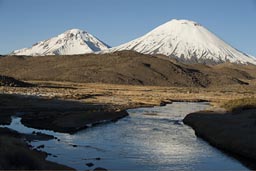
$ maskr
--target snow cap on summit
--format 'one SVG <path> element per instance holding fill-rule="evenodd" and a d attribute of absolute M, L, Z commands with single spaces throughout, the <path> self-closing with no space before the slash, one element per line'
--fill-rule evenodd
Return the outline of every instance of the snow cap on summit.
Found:
<path fill-rule="evenodd" d="M 180 20 L 174 19 L 163 24 L 159 26 L 143 36 L 134 40 L 119 46 L 113 48 L 108 51 L 112 52 L 114 51 L 129 50 L 133 50 L 142 53 L 154 55 L 158 54 L 162 54 L 167 56 L 172 57 L 184 62 L 198 62 L 202 63 L 211 62 L 218 63 L 227 62 L 247 64 L 248 63 L 256 64 L 256 60 L 245 54 L 237 50 L 219 38 L 200 24 L 196 22 L 187 20 Z"/>
<path fill-rule="evenodd" d="M 49 55 L 66 55 L 81 54 L 97 52 L 102 50 L 106 50 L 110 47 L 92 35 L 85 31 L 78 29 L 70 29 L 59 35 L 55 37 L 51 38 L 47 40 L 41 41 L 35 44 L 30 48 L 26 48 L 14 51 L 10 54 L 17 55 L 40 56 Z"/>

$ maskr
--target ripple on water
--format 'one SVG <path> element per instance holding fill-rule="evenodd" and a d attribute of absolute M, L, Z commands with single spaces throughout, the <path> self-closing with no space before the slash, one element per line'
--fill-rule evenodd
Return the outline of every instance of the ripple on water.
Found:
<path fill-rule="evenodd" d="M 12 123 L 9 127 L 24 133 L 29 133 L 33 131 L 40 131 L 58 137 L 59 141 L 56 140 L 31 142 L 34 146 L 45 144 L 44 150 L 54 155 L 48 156 L 48 160 L 67 165 L 80 170 L 91 169 L 98 167 L 103 167 L 111 170 L 248 170 L 244 166 L 234 159 L 227 156 L 209 145 L 194 135 L 194 131 L 189 127 L 183 124 L 182 119 L 189 113 L 205 109 L 208 107 L 208 103 L 193 103 L 177 102 L 166 106 L 147 108 L 132 109 L 128 110 L 130 116 L 122 119 L 117 122 L 108 124 L 100 125 L 84 130 L 72 135 L 66 134 L 56 133 L 52 131 L 44 131 L 28 128 L 24 126 L 20 123 L 20 118 L 13 118 Z M 88 167 L 85 163 L 94 163 L 94 167 Z M 94 160 L 96 157 L 101 160 Z"/>

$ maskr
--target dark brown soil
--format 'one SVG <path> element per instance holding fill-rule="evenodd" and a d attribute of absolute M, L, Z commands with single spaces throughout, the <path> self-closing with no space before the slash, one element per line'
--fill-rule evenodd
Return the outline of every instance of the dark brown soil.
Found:
<path fill-rule="evenodd" d="M 129 114 L 125 111 L 115 112 L 117 111 L 106 111 L 102 110 L 102 111 L 78 111 L 56 112 L 52 111 L 46 112 L 39 112 L 28 114 L 22 116 L 22 123 L 27 126 L 39 129 L 43 129 L 52 130 L 57 132 L 70 133 L 74 133 L 78 131 L 97 124 L 113 121 L 115 121 L 128 115 Z"/>
<path fill-rule="evenodd" d="M 17 87 L 30 87 L 35 85 L 32 85 L 32 84 L 21 81 L 18 80 L 11 77 L 0 75 L 0 86 L 4 86 Z"/>
<path fill-rule="evenodd" d="M 30 149 L 29 145 L 25 142 L 22 135 L 14 131 L 12 131 L 6 128 L 0 128 L 0 161 L 0 170 L 73 170 L 72 168 L 45 160 L 47 156 L 47 154 L 46 153 Z"/>
<path fill-rule="evenodd" d="M 0 136 L 12 136 L 12 137 L 24 139 L 28 141 L 32 141 L 37 140 L 44 141 L 53 139 L 56 137 L 49 135 L 38 132 L 34 132 L 31 134 L 26 134 L 18 133 L 17 131 L 9 129 L 10 128 L 0 128 Z"/>
<path fill-rule="evenodd" d="M 240 111 L 236 113 L 214 112 L 206 111 L 194 113 L 187 115 L 183 121 L 186 124 L 190 126 L 194 129 L 197 136 L 201 137 L 207 141 L 211 144 L 227 152 L 234 154 L 243 158 L 244 159 L 248 159 L 255 162 L 256 160 L 256 142 L 255 144 L 256 138 L 256 109 L 250 109 L 246 110 Z M 255 168 L 255 164 L 253 167 Z"/>
<path fill-rule="evenodd" d="M 82 55 L 60 56 L 27 57 L 21 56 L 8 56 L 0 58 L 0 73 L 23 80 L 63 81 L 79 82 L 84 83 L 105 83 L 118 84 L 141 85 L 172 86 L 195 87 L 221 86 L 232 84 L 247 84 L 247 80 L 254 79 L 248 72 L 253 70 L 240 70 L 239 67 L 236 69 L 229 67 L 225 67 L 220 69 L 213 66 L 199 65 L 187 65 L 162 57 L 151 56 L 129 51 L 123 51 L 121 52 L 115 52 L 111 54 L 90 54 Z"/>
<path fill-rule="evenodd" d="M 35 97 L 12 95 L 0 95 L 0 109 L 1 113 L 0 118 L 0 124 L 10 124 L 11 120 L 11 116 L 16 115 L 17 112 L 26 114 L 21 116 L 22 118 L 21 122 L 26 126 L 41 129 L 46 129 L 56 131 L 56 132 L 73 133 L 87 127 L 87 125 L 93 124 L 98 124 L 104 122 L 115 121 L 119 119 L 128 115 L 128 114 L 125 110 L 117 111 L 108 106 L 104 105 L 98 105 L 88 104 L 76 101 L 61 100 L 55 99 L 48 99 Z"/>
<path fill-rule="evenodd" d="M 11 116 L 16 115 L 18 111 L 21 118 L 22 116 L 22 123 L 27 126 L 35 128 L 53 130 L 58 132 L 73 133 L 81 129 L 87 128 L 87 124 L 95 125 L 104 122 L 115 121 L 129 114 L 125 111 L 117 111 L 107 106 L 101 105 L 86 104 L 76 101 L 72 101 L 53 99 L 42 98 L 18 95 L 14 95 L 0 94 L 0 109 L 1 113 L 0 118 L 1 124 L 10 124 Z M 43 140 L 47 140 L 55 138 L 52 136 L 40 133 L 26 134 L 21 134 L 7 128 L 0 128 L 0 170 L 72 170 L 72 168 L 55 163 L 46 161 L 47 154 L 43 152 L 31 149 L 31 147 L 24 141 Z M 43 148 L 43 146 L 40 146 L 36 149 Z M 23 111 L 27 114 L 22 115 Z"/>

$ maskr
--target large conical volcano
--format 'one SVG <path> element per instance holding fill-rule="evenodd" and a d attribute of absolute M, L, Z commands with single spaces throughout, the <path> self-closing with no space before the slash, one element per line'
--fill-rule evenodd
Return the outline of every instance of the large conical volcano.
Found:
<path fill-rule="evenodd" d="M 10 54 L 17 55 L 41 56 L 46 55 L 67 55 L 80 54 L 91 53 L 99 51 L 108 49 L 110 47 L 92 35 L 85 31 L 77 29 L 71 29 L 55 37 L 51 38 L 47 40 L 41 41 L 35 44 L 30 48 L 26 48 L 14 51 Z"/>
<path fill-rule="evenodd" d="M 212 63 L 217 63 L 228 62 L 245 64 L 249 63 L 256 64 L 256 60 L 253 58 L 237 50 L 219 38 L 211 32 L 201 25 L 195 22 L 186 20 L 172 20 L 156 28 L 150 32 L 143 36 L 134 40 L 124 44 L 111 49 L 111 51 L 132 50 L 142 53 L 149 54 L 153 55 L 160 54 L 176 58 L 181 61 L 185 62 L 189 62 Z"/>

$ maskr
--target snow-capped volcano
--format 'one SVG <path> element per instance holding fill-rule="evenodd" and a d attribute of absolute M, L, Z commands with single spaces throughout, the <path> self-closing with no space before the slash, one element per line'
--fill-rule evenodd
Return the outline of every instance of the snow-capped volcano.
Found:
<path fill-rule="evenodd" d="M 255 58 L 253 58 L 237 50 L 226 43 L 211 32 L 201 25 L 195 22 L 186 20 L 172 20 L 162 25 L 161 25 L 143 36 L 134 40 L 119 46 L 110 49 L 111 52 L 115 51 L 128 50 L 133 50 L 142 53 L 154 55 L 158 54 L 162 54 L 167 56 L 176 58 L 181 61 L 185 62 L 216 63 L 228 62 L 245 64 L 249 63 L 256 64 Z"/>
<path fill-rule="evenodd" d="M 30 48 L 26 48 L 14 51 L 10 54 L 15 55 L 27 55 L 31 56 L 50 55 L 65 55 L 80 54 L 91 53 L 99 51 L 108 49 L 110 47 L 92 35 L 85 31 L 77 29 L 71 29 L 55 37 L 51 38 L 47 40 L 41 41 L 35 44 Z"/>

